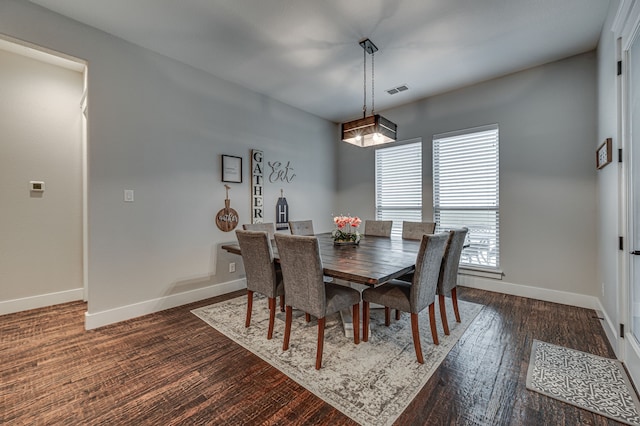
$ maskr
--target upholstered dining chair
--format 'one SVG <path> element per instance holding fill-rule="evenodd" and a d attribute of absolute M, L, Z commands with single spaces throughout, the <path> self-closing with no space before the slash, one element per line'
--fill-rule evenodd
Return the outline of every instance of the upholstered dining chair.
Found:
<path fill-rule="evenodd" d="M 306 220 L 302 221 L 289 221 L 289 226 L 291 235 L 296 235 L 311 236 L 315 235 L 312 220 Z M 329 276 L 324 276 L 323 279 L 325 283 L 333 282 L 333 278 Z M 307 323 L 311 319 L 307 313 Z"/>
<path fill-rule="evenodd" d="M 267 232 L 271 240 L 273 241 L 276 230 L 274 223 L 256 223 L 252 224 L 242 224 L 244 230 L 259 231 Z"/>
<path fill-rule="evenodd" d="M 461 322 L 458 306 L 457 295 L 457 284 L 458 272 L 461 254 L 468 231 L 468 227 L 457 229 L 450 230 L 450 239 L 443 260 L 438 281 L 437 290 L 439 301 L 439 307 L 445 335 L 449 335 L 449 331 L 445 307 L 445 295 L 450 292 L 455 316 L 457 322 Z"/>
<path fill-rule="evenodd" d="M 421 240 L 424 234 L 434 234 L 436 224 L 433 222 L 419 222 L 403 221 L 402 230 L 402 238 L 408 240 Z M 413 278 L 413 271 L 397 278 L 400 280 L 408 282 L 412 282 Z M 400 311 L 396 311 L 396 320 L 400 320 Z"/>
<path fill-rule="evenodd" d="M 391 220 L 387 221 L 377 220 L 365 220 L 364 225 L 364 235 L 387 237 L 390 237 L 393 223 Z"/>
<path fill-rule="evenodd" d="M 276 297 L 280 296 L 283 305 L 284 293 L 284 286 L 280 269 L 275 267 L 273 251 L 268 233 L 261 231 L 251 231 L 237 230 L 236 234 L 242 255 L 246 275 L 247 289 L 247 307 L 245 327 L 250 327 L 254 291 L 263 294 L 268 298 L 269 314 L 269 321 L 267 339 L 271 339 L 273 334 L 276 304 Z"/>
<path fill-rule="evenodd" d="M 411 326 L 414 346 L 418 362 L 424 364 L 420 340 L 418 314 L 427 307 L 429 308 L 429 318 L 432 336 L 434 344 L 439 345 L 435 323 L 435 301 L 436 289 L 442 261 L 449 239 L 449 233 L 442 233 L 433 235 L 423 235 L 416 261 L 414 278 L 411 284 L 403 281 L 393 280 L 378 287 L 365 289 L 362 293 L 363 305 L 363 341 L 368 341 L 369 328 L 370 302 L 385 306 L 385 325 L 389 326 L 389 308 L 411 313 Z"/>
<path fill-rule="evenodd" d="M 323 282 L 323 269 L 319 246 L 317 238 L 313 236 L 300 236 L 288 235 L 279 233 L 275 235 L 283 275 L 286 297 L 285 302 L 286 316 L 283 350 L 288 350 L 292 323 L 292 309 L 295 308 L 312 315 L 318 319 L 318 334 L 315 369 L 321 369 L 324 339 L 324 332 L 326 316 L 344 309 L 352 308 L 354 336 L 354 343 L 359 344 L 359 304 L 361 299 L 359 291 L 352 288 Z"/>
<path fill-rule="evenodd" d="M 304 220 L 302 221 L 289 221 L 289 226 L 291 234 L 292 235 L 314 236 L 314 232 L 312 220 Z"/>
<path fill-rule="evenodd" d="M 412 240 L 421 240 L 423 234 L 434 234 L 436 224 L 433 222 L 419 222 L 403 221 L 402 230 L 402 238 Z"/>

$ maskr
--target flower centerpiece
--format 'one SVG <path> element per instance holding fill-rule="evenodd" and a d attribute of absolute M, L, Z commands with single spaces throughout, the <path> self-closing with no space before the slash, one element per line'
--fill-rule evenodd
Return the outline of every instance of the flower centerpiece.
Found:
<path fill-rule="evenodd" d="M 332 232 L 332 236 L 335 245 L 357 245 L 360 240 L 360 234 L 357 229 L 362 222 L 360 218 L 340 215 L 334 217 L 333 220 L 336 227 Z"/>

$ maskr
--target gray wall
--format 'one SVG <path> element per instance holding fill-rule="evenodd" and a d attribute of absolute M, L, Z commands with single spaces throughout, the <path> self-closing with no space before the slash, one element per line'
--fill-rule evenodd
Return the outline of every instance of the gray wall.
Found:
<path fill-rule="evenodd" d="M 89 201 L 88 311 L 90 315 L 106 314 L 102 324 L 163 307 L 163 298 L 241 278 L 242 268 L 235 274 L 228 273 L 228 262 L 240 260 L 219 250 L 220 243 L 235 240 L 235 235 L 217 230 L 214 214 L 224 206 L 225 190 L 220 178 L 220 154 L 243 156 L 243 184 L 230 184 L 231 206 L 239 212 L 241 224 L 249 220 L 249 152 L 251 148 L 264 150 L 265 161 L 290 161 L 297 175 L 291 183 L 267 183 L 265 187 L 266 221 L 274 220 L 276 202 L 282 187 L 291 206 L 291 219 L 313 219 L 319 231 L 330 228 L 335 177 L 332 173 L 336 130 L 334 124 L 60 16 L 27 2 L 8 0 L 0 3 L 0 33 L 20 39 L 83 59 L 88 62 L 89 110 Z M 135 203 L 123 203 L 123 189 L 135 189 Z"/>
<path fill-rule="evenodd" d="M 23 299 L 45 294 L 62 293 L 82 288 L 82 239 L 81 120 L 80 101 L 83 91 L 83 74 L 0 49 L 0 127 L 1 131 L 0 154 L 0 194 L 2 198 L 0 210 L 0 223 L 2 227 L 0 242 L 0 305 L 8 300 Z M 29 190 L 29 181 L 45 181 L 45 192 L 32 194 Z"/>
<path fill-rule="evenodd" d="M 596 53 L 590 52 L 437 96 L 399 108 L 385 111 L 384 115 L 398 124 L 400 139 L 423 138 L 423 220 L 432 219 L 432 170 L 431 141 L 434 134 L 494 123 L 498 123 L 500 130 L 500 226 L 501 266 L 506 282 L 527 286 L 592 296 L 599 294 L 596 278 L 596 174 L 594 164 L 597 108 L 596 91 Z M 369 218 L 373 218 L 375 203 L 374 172 L 374 151 L 342 145 L 337 154 L 339 178 L 337 203 L 343 210 Z"/>

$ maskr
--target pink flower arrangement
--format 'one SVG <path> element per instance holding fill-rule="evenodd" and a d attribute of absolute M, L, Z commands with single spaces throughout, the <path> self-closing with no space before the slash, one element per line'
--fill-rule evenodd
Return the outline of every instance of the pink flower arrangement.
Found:
<path fill-rule="evenodd" d="M 341 216 L 336 216 L 333 220 L 337 227 L 337 228 L 341 230 L 348 226 L 348 227 L 352 228 L 356 228 L 360 225 L 362 221 L 359 217 Z"/>
<path fill-rule="evenodd" d="M 351 242 L 357 244 L 360 239 L 360 234 L 357 229 L 362 222 L 362 220 L 358 217 L 346 216 L 340 215 L 334 217 L 333 220 L 336 227 L 332 232 L 332 236 L 335 242 Z"/>

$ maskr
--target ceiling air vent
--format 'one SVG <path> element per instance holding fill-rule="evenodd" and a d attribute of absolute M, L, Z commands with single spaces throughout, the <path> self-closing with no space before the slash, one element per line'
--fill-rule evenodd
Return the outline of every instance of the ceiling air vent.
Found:
<path fill-rule="evenodd" d="M 408 90 L 408 86 L 405 84 L 399 86 L 386 90 L 387 93 L 391 95 Z"/>

